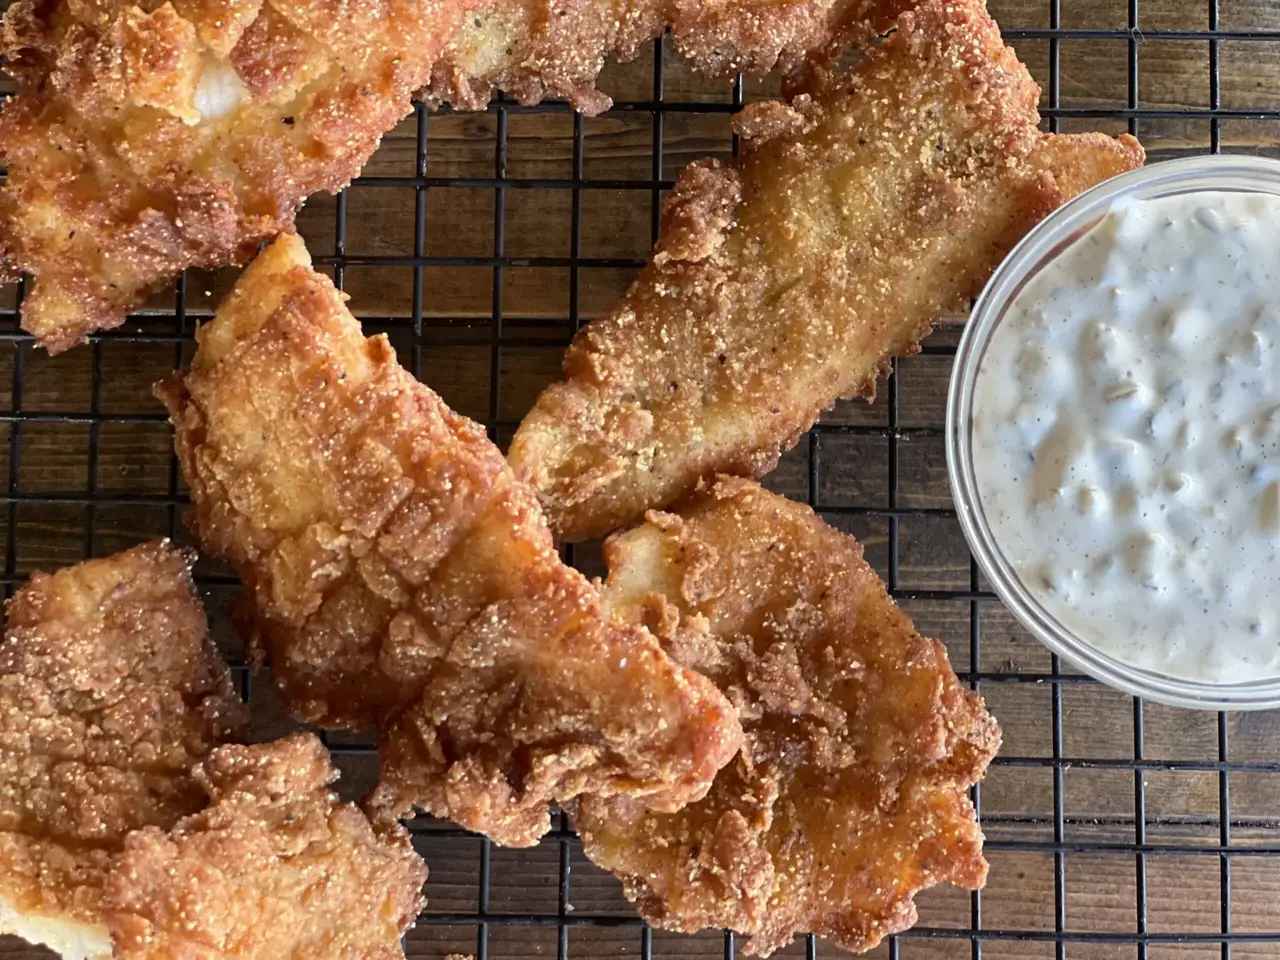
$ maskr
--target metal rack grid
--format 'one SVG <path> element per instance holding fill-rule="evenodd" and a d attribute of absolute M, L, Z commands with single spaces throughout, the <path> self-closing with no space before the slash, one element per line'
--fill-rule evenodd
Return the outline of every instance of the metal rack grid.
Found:
<path fill-rule="evenodd" d="M 825 423 L 813 428 L 792 459 L 802 495 L 827 518 L 850 529 L 878 523 L 883 534 L 882 572 L 899 601 L 962 608 L 968 635 L 948 639 L 962 679 L 992 698 L 1001 688 L 1048 689 L 1048 750 L 1023 753 L 1010 746 L 991 770 L 1046 772 L 1051 783 L 1043 810 L 1007 814 L 985 806 L 981 785 L 972 798 L 989 836 L 994 878 L 1003 854 L 1034 855 L 1052 861 L 1048 922 L 993 921 L 981 891 L 967 896 L 945 922 L 931 922 L 929 910 L 918 926 L 879 948 L 886 957 L 1125 957 L 1202 956 L 1280 956 L 1280 907 L 1234 929 L 1233 865 L 1245 859 L 1280 857 L 1280 800 L 1265 814 L 1232 815 L 1232 776 L 1266 776 L 1280 786 L 1280 759 L 1233 760 L 1232 732 L 1239 720 L 1223 713 L 1212 720 L 1212 753 L 1197 759 L 1149 759 L 1146 731 L 1151 708 L 1138 699 L 1116 696 L 1107 702 L 1129 712 L 1132 737 L 1122 756 L 1085 755 L 1067 749 L 1066 697 L 1095 683 L 1046 655 L 1047 667 L 983 669 L 983 623 L 999 605 L 970 558 L 967 585 L 915 588 L 904 577 L 903 526 L 918 520 L 954 521 L 952 508 L 917 504 L 901 492 L 903 450 L 910 445 L 942 439 L 940 424 L 903 423 L 904 373 L 911 365 L 953 357 L 957 327 L 944 325 L 926 344 L 922 359 L 896 363 L 880 403 L 881 422 Z M 395 330 L 411 349 L 400 356 L 418 377 L 432 382 L 432 330 L 445 320 L 427 311 L 426 267 L 489 267 L 492 271 L 492 316 L 467 324 L 471 337 L 450 343 L 490 348 L 487 428 L 496 440 L 516 424 L 502 417 L 503 349 L 513 344 L 559 350 L 582 324 L 580 271 L 596 267 L 636 268 L 641 260 L 591 257 L 582 240 L 583 191 L 595 189 L 637 191 L 649 199 L 651 234 L 656 237 L 664 189 L 664 118 L 680 112 L 729 113 L 743 106 L 745 85 L 739 79 L 727 101 L 673 101 L 664 96 L 664 44 L 654 43 L 652 97 L 615 103 L 615 111 L 652 117 L 651 169 L 649 179 L 589 180 L 584 174 L 584 119 L 573 116 L 572 173 L 567 179 L 509 177 L 509 117 L 531 112 L 565 112 L 563 103 L 527 108 L 500 100 L 489 111 L 497 130 L 491 177 L 433 177 L 427 158 L 432 119 L 420 104 L 416 109 L 416 160 L 413 176 L 362 176 L 352 187 L 408 187 L 414 196 L 412 253 L 358 256 L 347 251 L 348 192 L 336 198 L 332 252 L 313 248 L 317 264 L 330 268 L 341 288 L 351 267 L 410 267 L 414 273 L 409 317 L 364 317 L 368 326 Z M 16 324 L 22 289 L 0 316 L 0 342 L 12 348 L 9 407 L 0 416 L 8 431 L 3 582 L 8 596 L 28 573 L 20 555 L 24 509 L 47 505 L 78 512 L 83 556 L 106 553 L 122 545 L 103 537 L 103 511 L 162 510 L 166 534 L 181 540 L 180 514 L 185 501 L 176 460 L 170 457 L 165 494 L 132 494 L 102 485 L 98 464 L 104 424 L 163 423 L 161 412 L 128 414 L 104 411 L 104 346 L 127 344 L 170 345 L 175 368 L 188 356 L 195 322 L 210 311 L 196 307 L 186 278 L 178 283 L 171 311 L 140 313 L 127 329 L 93 337 L 88 408 L 77 411 L 32 409 L 23 401 L 34 348 Z M 1117 119 L 1141 137 L 1144 121 L 1201 120 L 1209 122 L 1208 150 L 1220 151 L 1224 120 L 1280 120 L 1280 110 L 1229 109 L 1222 106 L 1220 53 L 1222 43 L 1280 42 L 1280 31 L 1219 31 L 1219 0 L 1208 0 L 1207 29 L 1143 29 L 1139 0 L 1126 0 L 1126 27 L 1111 29 L 1064 28 L 1063 0 L 1049 0 L 1047 28 L 1008 29 L 1008 40 L 1048 42 L 1047 107 L 1041 110 L 1051 131 L 1065 120 Z M 495 948 L 498 930 L 554 931 L 556 957 L 599 955 L 600 945 L 581 951 L 571 935 L 584 928 L 626 931 L 632 946 L 606 948 L 645 958 L 662 955 L 661 936 L 622 910 L 574 910 L 575 877 L 582 877 L 581 855 L 568 820 L 561 814 L 540 861 L 555 900 L 543 909 L 505 909 L 495 900 L 497 848 L 446 825 L 418 822 L 414 830 L 437 875 L 447 863 L 431 853 L 452 843 L 476 846 L 476 862 L 450 884 L 474 886 L 471 909 L 438 908 L 434 891 L 411 955 L 440 956 L 453 941 L 430 931 L 460 928 L 463 949 L 483 960 L 509 949 L 531 956 L 509 937 Z M 1208 44 L 1208 106 L 1143 108 L 1139 94 L 1139 46 L 1161 40 Z M 1207 860 L 1217 865 L 1217 929 L 1150 923 L 1150 869 L 1161 858 Z M 1062 44 L 1073 41 L 1117 42 L 1127 47 L 1127 103 L 1119 108 L 1062 107 Z M 460 187 L 493 191 L 492 255 L 459 257 L 428 255 L 427 199 Z M 571 191 L 569 257 L 511 257 L 506 250 L 508 195 L 526 188 Z M 504 314 L 504 273 L 517 266 L 568 269 L 568 322 L 560 338 L 511 337 L 524 318 Z M 82 425 L 87 431 L 87 468 L 80 489 L 29 492 L 24 485 L 24 437 L 47 423 Z M 1067 907 L 1088 879 L 1070 874 L 1069 862 L 1077 857 L 1120 857 L 1132 865 L 1131 921 L 1099 930 Z M 837 462 L 842 444 L 859 439 L 882 444 L 887 472 L 886 501 L 875 505 L 837 505 L 823 498 L 823 476 Z M 1148 777 L 1159 774 L 1195 774 L 1216 779 L 1217 813 L 1169 815 L 1148 808 Z M 1131 780 L 1131 807 L 1107 817 L 1082 817 L 1068 811 L 1066 778 L 1070 771 L 1095 771 Z M 369 760 L 369 745 L 330 737 L 339 761 Z M 827 958 L 843 954 L 808 937 L 784 955 Z M 201 586 L 214 593 L 232 591 L 235 580 L 215 570 L 200 575 Z M 714 954 L 732 958 L 739 952 L 739 940 L 727 932 L 714 945 Z M 262 688 L 238 661 L 234 669 L 247 699 Z M 1081 825 L 1111 830 L 1104 839 L 1077 839 Z M 1189 839 L 1163 839 L 1168 827 L 1200 831 Z M 1005 828 L 1032 828 L 1032 834 L 1006 836 Z M 1249 840 L 1233 840 L 1233 830 L 1247 831 Z"/>

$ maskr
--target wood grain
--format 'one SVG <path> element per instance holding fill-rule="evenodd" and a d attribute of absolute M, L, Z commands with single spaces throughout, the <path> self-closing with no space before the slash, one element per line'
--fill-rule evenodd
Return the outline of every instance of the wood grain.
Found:
<path fill-rule="evenodd" d="M 462 413 L 497 424 L 501 441 L 557 371 L 574 324 L 610 308 L 650 249 L 658 193 L 651 187 L 655 144 L 662 146 L 661 176 L 670 180 L 694 157 L 728 154 L 732 142 L 726 113 L 632 110 L 583 121 L 581 180 L 574 181 L 574 117 L 566 111 L 508 114 L 504 182 L 500 186 L 497 113 L 412 117 L 387 136 L 365 173 L 386 180 L 309 202 L 298 224 L 317 257 L 335 255 L 338 218 L 346 221 L 344 286 L 371 329 L 388 331 L 401 357 Z M 980 790 L 993 870 L 981 900 L 986 960 L 1055 958 L 1055 856 L 1065 867 L 1066 956 L 1078 960 L 1136 957 L 1136 945 L 1071 939 L 1077 935 L 1136 934 L 1139 876 L 1146 882 L 1146 928 L 1153 934 L 1214 934 L 1221 929 L 1219 730 L 1216 717 L 1147 704 L 1142 709 L 1144 770 L 1123 768 L 1134 756 L 1134 701 L 1095 684 L 1035 682 L 1050 670 L 1050 658 L 996 601 L 902 600 L 922 630 L 944 640 L 958 669 L 992 677 L 980 686 L 1006 731 L 1004 751 Z M 26 345 L 0 340 L 0 414 L 39 414 L 45 421 L 0 422 L 0 478 L 18 453 L 9 509 L 0 509 L 0 532 L 14 537 L 13 577 L 114 550 L 177 529 L 168 432 L 149 387 L 185 353 L 181 343 L 107 341 L 51 359 Z M 933 512 L 899 520 L 899 592 L 970 589 L 971 563 L 951 508 L 941 435 L 950 357 L 926 355 L 902 363 L 897 375 L 899 440 L 842 430 L 889 425 L 888 404 L 840 403 L 767 480 L 772 488 L 816 504 L 833 524 L 858 536 L 881 574 L 889 574 L 890 506 Z M 615 881 L 586 862 L 576 841 L 550 838 L 531 851 L 491 850 L 489 902 L 479 903 L 482 843 L 437 824 L 421 823 L 415 843 L 430 863 L 428 920 L 407 941 L 412 958 L 476 953 L 480 929 L 475 922 L 440 922 L 487 910 L 490 958 L 556 957 L 561 856 L 569 867 L 569 957 L 641 957 L 642 932 Z M 1129 107 L 1129 35 L 1060 41 L 1058 103 L 1048 101 L 1050 40 L 1018 33 L 1049 27 L 1049 5 L 1038 0 L 990 0 L 992 9 L 1045 89 L 1042 107 L 1095 111 Z M 1211 102 L 1211 43 L 1163 36 L 1160 32 L 1208 30 L 1209 3 L 1142 0 L 1134 49 L 1139 109 L 1207 109 Z M 1224 40 L 1217 45 L 1220 105 L 1238 111 L 1280 110 L 1280 36 L 1266 41 Z M 1280 773 L 1230 774 L 1231 843 L 1242 850 L 1280 846 Z M 1232 929 L 1280 934 L 1280 858 L 1232 854 Z M 1244 764 L 1280 764 L 1280 714 L 1246 714 L 1225 719 L 1230 760 Z M 1133 125 L 1154 159 L 1208 150 L 1214 124 L 1201 117 L 1140 119 Z M 1280 156 L 1280 122 L 1242 117 L 1217 124 L 1223 149 Z M 1128 5 L 1116 0 L 1059 0 L 1064 29 L 1125 31 Z M 223 568 L 201 563 L 215 635 L 231 659 L 242 656 L 228 613 L 235 591 Z M 731 102 L 731 87 L 698 80 L 667 50 L 663 92 L 668 103 Z M 920 897 L 922 927 L 968 931 L 973 913 L 969 894 L 945 888 Z M 1270 0 L 1219 0 L 1222 30 L 1280 29 L 1280 6 Z M 620 102 L 653 96 L 652 52 L 633 63 L 608 67 L 603 86 Z M 725 937 L 714 930 L 698 937 L 653 933 L 653 957 L 723 957 Z M 292 727 L 263 676 L 251 683 L 255 739 L 270 739 Z M 908 937 L 899 946 L 903 960 L 971 958 L 968 937 Z M 359 797 L 374 777 L 373 757 L 336 737 L 345 796 Z M 188 314 L 205 317 L 236 278 L 231 272 L 188 279 Z M 179 331 L 172 290 L 155 296 L 136 330 L 151 336 Z M 1149 960 L 1207 960 L 1223 955 L 1218 944 L 1155 942 Z M 413 186 L 419 122 L 428 128 L 427 189 Z M 1062 117 L 1060 129 L 1127 130 L 1127 120 Z M 31 960 L 49 955 L 0 937 L 2 960 Z M 1275 958 L 1280 946 L 1238 943 L 1235 959 Z M 1128 849 L 1141 825 L 1148 843 L 1179 850 L 1138 856 Z M 599 574 L 599 552 L 588 544 L 575 554 L 583 569 Z M 951 323 L 929 339 L 933 347 L 955 346 L 960 327 Z M 746 83 L 746 100 L 774 95 L 777 81 Z M 502 914 L 533 914 L 551 921 L 531 926 L 501 922 Z M 1065 815 L 1061 845 L 1055 844 L 1054 808 L 1058 790 Z M 424 208 L 421 258 L 414 260 L 417 203 Z M 612 917 L 620 926 L 582 926 L 582 917 Z M 978 662 L 970 662 L 974 617 L 980 634 Z M 1062 715 L 1060 750 L 1055 753 L 1054 709 Z M 890 489 L 890 449 L 897 451 L 896 489 Z M 388 256 L 411 258 L 396 266 L 363 261 Z M 1028 931 L 1040 940 L 1014 940 L 999 931 Z M 413 326 L 415 294 L 421 295 L 421 331 Z M 778 956 L 805 957 L 801 941 Z M 468 185 L 440 185 L 435 178 L 468 178 Z M 572 214 L 576 202 L 582 217 L 575 241 Z M 10 289 L 0 291 L 0 308 L 13 303 Z M 843 955 L 822 945 L 822 958 Z"/>

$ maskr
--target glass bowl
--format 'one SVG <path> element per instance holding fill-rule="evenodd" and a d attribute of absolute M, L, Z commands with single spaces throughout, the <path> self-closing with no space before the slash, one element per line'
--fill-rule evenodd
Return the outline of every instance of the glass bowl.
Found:
<path fill-rule="evenodd" d="M 950 382 L 946 420 L 946 446 L 948 473 L 961 526 L 978 565 L 1000 598 L 1027 629 L 1053 652 L 1096 679 L 1128 693 L 1176 706 L 1212 710 L 1248 710 L 1280 707 L 1280 676 L 1233 684 L 1191 680 L 1154 672 L 1119 660 L 1078 637 L 1047 610 L 1025 586 L 995 540 L 982 508 L 974 468 L 971 416 L 980 367 L 991 336 L 1026 283 L 1047 263 L 1093 227 L 1119 199 L 1146 200 L 1204 191 L 1263 193 L 1280 196 L 1280 162 L 1261 158 L 1218 155 L 1156 163 L 1108 180 L 1065 204 L 1034 228 L 1011 252 L 996 271 L 975 304 L 958 349 Z"/>

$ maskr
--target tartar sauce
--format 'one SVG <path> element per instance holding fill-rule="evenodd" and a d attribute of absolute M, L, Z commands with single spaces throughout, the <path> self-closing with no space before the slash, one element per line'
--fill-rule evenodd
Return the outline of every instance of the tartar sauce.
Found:
<path fill-rule="evenodd" d="M 1204 192 L 1116 204 L 1100 222 L 1041 269 L 1019 293 L 991 337 L 976 380 L 972 432 L 977 487 L 991 533 L 1029 592 L 1074 635 L 1126 663 L 1185 679 L 1229 684 L 1280 675 L 1280 231 L 1280 197 L 1247 193 Z"/>

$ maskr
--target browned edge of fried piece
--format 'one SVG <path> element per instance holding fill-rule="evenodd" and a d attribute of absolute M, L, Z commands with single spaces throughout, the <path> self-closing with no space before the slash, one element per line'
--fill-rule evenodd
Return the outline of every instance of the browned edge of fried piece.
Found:
<path fill-rule="evenodd" d="M 1031 154 L 1029 160 L 1033 168 L 1050 174 L 1066 199 L 1073 197 L 1112 177 L 1140 167 L 1145 159 L 1145 152 L 1136 139 L 1125 134 L 1116 139 L 1097 131 L 1068 135 L 1052 135 L 1043 137 Z"/>
<path fill-rule="evenodd" d="M 286 706 L 296 717 L 328 727 L 378 728 L 382 774 L 370 808 L 388 817 L 419 807 L 510 845 L 532 845 L 549 827 L 548 801 L 569 799 L 583 790 L 639 796 L 666 809 L 704 793 L 717 770 L 735 753 L 742 733 L 732 708 L 710 681 L 671 662 L 644 628 L 608 626 L 592 584 L 561 561 L 531 489 L 518 482 L 481 427 L 459 415 L 399 365 L 385 335 L 366 339 L 330 280 L 314 271 L 301 240 L 283 236 L 255 261 L 199 337 L 191 371 L 157 388 L 173 416 L 178 456 L 195 504 L 188 520 L 206 551 L 230 561 L 245 583 L 244 620 L 255 656 L 268 660 Z"/>
<path fill-rule="evenodd" d="M 244 737 L 248 716 L 210 639 L 205 615 L 190 578 L 194 552 L 154 541 L 103 559 L 89 560 L 51 574 L 36 572 L 8 603 L 5 633 L 0 651 L 0 930 L 62 947 L 106 936 L 101 901 L 102 885 L 129 832 L 150 825 L 166 828 L 201 807 L 205 799 L 190 770 L 217 745 Z"/>
<path fill-rule="evenodd" d="M 1046 135 L 1038 131 L 1038 89 L 979 0 L 929 0 L 899 18 L 897 29 L 845 73 L 816 76 L 817 87 L 792 101 L 752 104 L 735 119 L 744 150 L 738 160 L 701 160 L 685 170 L 665 203 L 663 230 L 650 262 L 616 309 L 592 321 L 575 337 L 564 361 L 564 379 L 545 390 L 514 436 L 508 456 L 518 476 L 535 486 L 556 536 L 572 541 L 608 534 L 723 473 L 759 477 L 840 397 L 870 396 L 891 358 L 914 353 L 933 320 L 975 294 L 1008 250 L 1073 190 L 1140 163 L 1144 154 L 1135 139 Z"/>
<path fill-rule="evenodd" d="M 623 878 L 625 891 L 649 922 L 683 933 L 722 926 L 750 936 L 745 952 L 764 957 L 799 933 L 816 932 L 848 950 L 863 951 L 916 922 L 915 892 L 945 881 L 979 889 L 987 876 L 983 837 L 967 795 L 999 748 L 1000 730 L 977 694 L 960 685 L 940 642 L 922 637 L 892 599 L 852 538 L 826 525 L 811 509 L 764 490 L 754 481 L 725 478 L 672 514 L 651 512 L 643 525 L 609 539 L 605 548 L 609 574 L 601 593 L 612 617 L 648 625 L 675 659 L 711 677 L 739 708 L 746 737 L 739 757 L 721 771 L 707 797 L 673 813 L 645 811 L 626 799 L 580 798 L 574 821 L 590 859 Z"/>
<path fill-rule="evenodd" d="M 741 72 L 760 76 L 774 69 L 794 70 L 812 55 L 872 36 L 875 24 L 883 24 L 902 0 L 625 0 L 620 4 L 597 0 L 496 0 L 488 10 L 470 10 L 433 69 L 432 80 L 422 96 L 432 106 L 448 103 L 456 109 L 483 110 L 499 88 L 526 106 L 550 98 L 565 98 L 580 112 L 592 117 L 609 109 L 613 101 L 595 86 L 606 59 L 626 61 L 635 57 L 642 45 L 670 29 L 674 45 L 696 71 L 715 79 L 728 79 Z"/>
<path fill-rule="evenodd" d="M 212 269 L 247 260 L 261 242 L 292 228 L 296 211 L 309 194 L 343 188 L 374 152 L 381 136 L 410 111 L 412 92 L 429 80 L 431 64 L 463 13 L 463 0 L 177 0 L 135 6 L 128 0 L 81 3 L 17 0 L 5 12 L 0 47 L 19 89 L 0 109 L 0 164 L 8 165 L 7 180 L 0 188 L 0 281 L 27 272 L 35 279 L 22 304 L 22 324 L 53 354 L 80 343 L 92 332 L 119 326 L 129 312 L 186 268 Z"/>
<path fill-rule="evenodd" d="M 298 733 L 270 744 L 220 747 L 194 773 L 212 802 L 205 810 L 182 820 L 168 831 L 151 827 L 128 836 L 123 855 L 106 888 L 107 914 L 118 960 L 174 960 L 193 957 L 256 960 L 391 960 L 405 957 L 400 937 L 416 923 L 428 868 L 399 824 L 377 832 L 355 804 L 341 803 L 327 787 L 339 777 L 326 749 L 312 733 Z"/>

